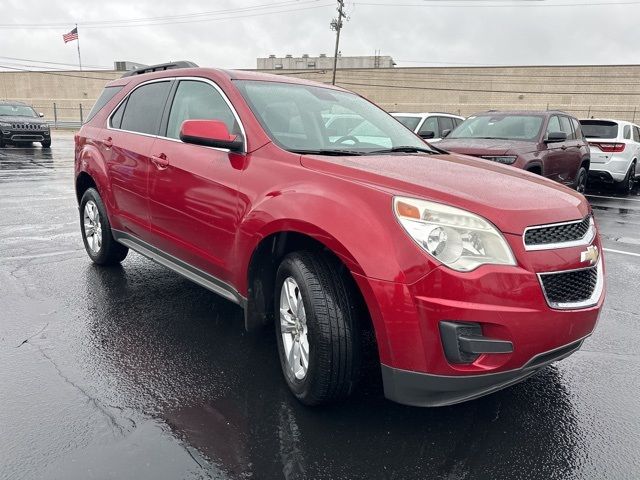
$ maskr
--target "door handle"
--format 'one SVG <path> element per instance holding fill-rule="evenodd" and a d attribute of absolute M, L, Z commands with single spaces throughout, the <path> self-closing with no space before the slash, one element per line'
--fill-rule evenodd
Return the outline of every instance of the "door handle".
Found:
<path fill-rule="evenodd" d="M 164 153 L 155 156 L 151 156 L 151 160 L 158 169 L 162 170 L 166 169 L 169 165 L 169 161 Z"/>
<path fill-rule="evenodd" d="M 104 147 L 107 149 L 109 149 L 111 148 L 113 144 L 112 141 L 112 137 L 109 137 L 102 141 Z"/>

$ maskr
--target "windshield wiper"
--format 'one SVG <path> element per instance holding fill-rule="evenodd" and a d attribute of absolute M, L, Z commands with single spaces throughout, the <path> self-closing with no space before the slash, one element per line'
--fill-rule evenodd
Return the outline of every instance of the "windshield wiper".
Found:
<path fill-rule="evenodd" d="M 364 154 L 364 152 L 349 150 L 320 149 L 312 150 L 314 149 L 293 149 L 289 152 L 306 155 L 315 155 L 338 156 L 360 156 Z"/>
<path fill-rule="evenodd" d="M 399 146 L 388 149 L 378 150 L 366 152 L 369 154 L 396 153 L 395 152 L 407 153 L 411 153 L 415 152 L 424 153 L 435 154 L 440 152 L 433 149 L 411 146 Z"/>

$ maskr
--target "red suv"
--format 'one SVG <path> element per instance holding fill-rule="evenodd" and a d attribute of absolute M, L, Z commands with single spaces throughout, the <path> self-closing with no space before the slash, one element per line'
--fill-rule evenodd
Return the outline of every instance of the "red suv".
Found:
<path fill-rule="evenodd" d="M 504 112 L 490 111 L 471 116 L 448 135 L 446 139 L 438 143 L 438 147 L 448 151 L 470 155 L 520 168 L 546 177 L 573 188 L 582 193 L 585 191 L 590 163 L 590 149 L 577 119 L 563 112 L 557 111 L 532 111 Z"/>
<path fill-rule="evenodd" d="M 257 73 L 198 68 L 176 64 L 147 69 L 109 83 L 75 141 L 75 182 L 84 244 L 91 259 L 101 265 L 121 262 L 131 248 L 244 308 L 246 329 L 273 324 L 286 385 L 300 401 L 312 405 L 343 398 L 353 390 L 369 338 L 375 339 L 386 397 L 401 403 L 424 406 L 446 405 L 472 399 L 518 382 L 552 362 L 573 354 L 593 331 L 604 299 L 603 270 L 600 242 L 589 205 L 581 195 L 544 178 L 499 164 L 434 150 L 384 111 L 355 93 L 310 81 Z M 327 119 L 343 114 L 360 116 L 357 131 L 326 129 Z"/>

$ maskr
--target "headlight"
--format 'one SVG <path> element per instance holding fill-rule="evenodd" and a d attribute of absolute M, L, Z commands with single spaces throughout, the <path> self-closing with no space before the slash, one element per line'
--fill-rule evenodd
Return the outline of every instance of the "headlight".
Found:
<path fill-rule="evenodd" d="M 459 271 L 471 271 L 484 264 L 513 265 L 517 264 L 510 248 L 503 236 L 492 224 L 483 218 L 464 210 L 437 203 L 405 197 L 394 197 L 394 212 L 401 224 L 414 241 L 429 254 L 450 268 Z"/>
<path fill-rule="evenodd" d="M 11 123 L 1 122 L 0 123 L 0 127 L 9 128 L 11 128 L 12 124 Z"/>
<path fill-rule="evenodd" d="M 510 165 L 514 163 L 517 159 L 517 156 L 482 156 L 481 158 L 499 163 Z"/>
<path fill-rule="evenodd" d="M 47 124 L 42 124 L 41 127 L 41 129 L 46 131 L 49 130 L 49 125 Z"/>

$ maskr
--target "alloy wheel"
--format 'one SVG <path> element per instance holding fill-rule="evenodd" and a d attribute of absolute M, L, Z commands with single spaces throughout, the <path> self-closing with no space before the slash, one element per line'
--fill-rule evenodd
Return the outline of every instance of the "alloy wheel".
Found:
<path fill-rule="evenodd" d="M 99 253 L 102 246 L 102 228 L 100 214 L 96 204 L 93 200 L 89 200 L 85 205 L 83 215 L 83 224 L 85 237 L 90 250 L 95 254 Z"/>
<path fill-rule="evenodd" d="M 286 277 L 281 288 L 280 301 L 280 327 L 286 363 L 289 373 L 294 378 L 298 380 L 302 380 L 306 377 L 309 365 L 309 352 L 308 329 L 304 304 L 299 287 L 296 281 L 293 277 Z"/>

